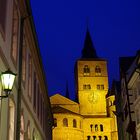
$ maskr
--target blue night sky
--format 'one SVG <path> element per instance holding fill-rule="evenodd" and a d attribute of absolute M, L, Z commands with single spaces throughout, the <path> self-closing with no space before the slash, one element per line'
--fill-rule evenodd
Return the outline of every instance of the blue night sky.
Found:
<path fill-rule="evenodd" d="M 118 58 L 121 56 L 131 56 L 135 55 L 137 50 L 140 49 L 140 1 L 138 0 L 78 0 L 44 0 L 40 1 L 36 0 L 31 0 L 31 5 L 38 38 L 43 62 L 47 80 L 49 95 L 52 95 L 56 93 L 60 93 L 65 96 L 66 86 L 66 82 L 68 82 L 69 91 L 71 95 L 70 96 L 73 100 L 75 94 L 74 79 L 74 65 L 77 59 L 81 57 L 81 51 L 83 47 L 86 30 L 88 26 L 95 48 L 99 57 L 105 58 L 108 62 L 108 72 L 110 85 L 113 78 L 119 80 L 119 69 Z"/>

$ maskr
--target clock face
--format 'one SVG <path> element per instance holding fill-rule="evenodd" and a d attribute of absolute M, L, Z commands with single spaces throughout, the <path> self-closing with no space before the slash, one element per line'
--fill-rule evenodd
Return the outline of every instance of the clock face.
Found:
<path fill-rule="evenodd" d="M 91 103 L 96 103 L 97 101 L 97 93 L 91 92 L 93 93 L 89 93 L 88 97 L 88 101 Z"/>

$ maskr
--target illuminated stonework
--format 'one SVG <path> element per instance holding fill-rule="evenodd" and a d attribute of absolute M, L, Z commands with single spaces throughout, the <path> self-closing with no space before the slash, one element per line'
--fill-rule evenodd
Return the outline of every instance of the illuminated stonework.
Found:
<path fill-rule="evenodd" d="M 76 93 L 77 101 L 75 102 L 67 98 L 60 95 L 61 94 L 56 94 L 50 97 L 54 119 L 53 140 L 118 140 L 117 124 L 116 119 L 115 113 L 116 109 L 115 104 L 115 95 L 108 95 L 108 81 L 107 64 L 106 60 L 97 57 L 96 53 L 89 51 L 91 50 L 95 51 L 89 46 L 86 49 L 86 43 L 84 48 L 83 57 L 87 58 L 82 58 L 77 61 L 75 67 L 76 89 Z M 87 45 L 92 45 L 90 44 L 91 40 L 86 38 Z M 89 37 L 89 33 L 87 33 L 87 37 Z M 90 56 L 90 58 L 87 57 Z"/>

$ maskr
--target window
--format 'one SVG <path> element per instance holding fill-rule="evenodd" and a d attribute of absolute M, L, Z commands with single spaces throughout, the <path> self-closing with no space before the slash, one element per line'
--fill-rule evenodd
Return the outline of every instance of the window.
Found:
<path fill-rule="evenodd" d="M 100 90 L 100 85 L 97 85 L 97 90 Z"/>
<path fill-rule="evenodd" d="M 14 138 L 14 130 L 15 126 L 14 128 L 15 122 L 15 118 L 14 120 L 15 116 L 15 107 L 13 102 L 10 98 L 9 100 L 9 128 L 8 132 L 9 130 L 9 135 L 8 140 L 13 140 Z"/>
<path fill-rule="evenodd" d="M 64 127 L 68 127 L 68 120 L 69 119 L 65 118 L 63 120 L 63 125 Z"/>
<path fill-rule="evenodd" d="M 54 127 L 57 127 L 57 120 L 58 119 L 54 118 Z"/>
<path fill-rule="evenodd" d="M 104 90 L 104 85 L 97 85 L 97 90 Z"/>
<path fill-rule="evenodd" d="M 90 69 L 87 64 L 86 66 L 85 64 L 83 71 L 84 69 L 84 76 L 89 76 L 90 74 Z"/>
<path fill-rule="evenodd" d="M 86 90 L 92 89 L 91 88 L 90 84 L 86 84 L 88 85 L 83 85 L 83 89 Z"/>
<path fill-rule="evenodd" d="M 24 85 L 25 85 L 26 75 L 26 46 L 25 41 L 25 37 L 24 35 L 23 42 L 23 48 L 22 61 L 22 80 Z"/>
<path fill-rule="evenodd" d="M 0 30 L 3 36 L 5 32 L 6 18 L 6 11 L 7 7 L 6 9 L 7 4 L 7 0 L 0 0 Z"/>
<path fill-rule="evenodd" d="M 96 133 L 98 130 L 98 125 L 96 123 L 95 128 Z"/>
<path fill-rule="evenodd" d="M 19 25 L 19 17 L 17 5 L 14 3 L 13 10 L 13 18 L 12 33 L 12 43 L 11 50 L 11 54 L 14 64 L 18 63 L 17 62 L 17 58 L 18 54 L 17 56 L 18 52 L 18 39 Z"/>
<path fill-rule="evenodd" d="M 95 69 L 95 74 L 96 76 L 100 76 L 101 74 L 101 68 L 98 66 L 96 66 Z"/>
<path fill-rule="evenodd" d="M 87 140 L 90 140 L 90 136 L 87 136 Z"/>
<path fill-rule="evenodd" d="M 22 114 L 21 117 L 21 121 L 20 134 L 20 140 L 24 140 L 24 118 Z"/>
<path fill-rule="evenodd" d="M 90 125 L 91 131 L 92 133 L 92 129 L 93 125 L 92 124 Z"/>
<path fill-rule="evenodd" d="M 93 135 L 93 140 L 97 140 L 95 135 L 94 137 Z"/>
<path fill-rule="evenodd" d="M 99 85 L 101 86 L 101 90 L 104 90 L 104 85 Z"/>
<path fill-rule="evenodd" d="M 28 55 L 28 79 L 29 77 L 28 84 L 28 92 L 29 98 L 31 101 L 32 93 L 32 62 L 31 57 L 32 56 Z"/>
<path fill-rule="evenodd" d="M 101 123 L 100 127 L 100 131 L 103 131 L 103 125 Z"/>
<path fill-rule="evenodd" d="M 108 140 L 108 137 L 106 136 L 104 136 L 104 140 Z"/>
<path fill-rule="evenodd" d="M 77 127 L 77 123 L 75 119 L 73 121 L 73 127 L 76 128 Z"/>
<path fill-rule="evenodd" d="M 102 138 L 103 137 L 99 136 L 99 140 L 102 140 Z"/>

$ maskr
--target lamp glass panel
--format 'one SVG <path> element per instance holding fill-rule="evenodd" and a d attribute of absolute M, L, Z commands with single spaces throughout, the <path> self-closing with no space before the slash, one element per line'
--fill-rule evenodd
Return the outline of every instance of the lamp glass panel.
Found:
<path fill-rule="evenodd" d="M 8 91 L 12 90 L 13 84 L 15 79 L 15 75 L 11 74 L 2 74 L 1 77 L 3 90 L 10 90 Z"/>

